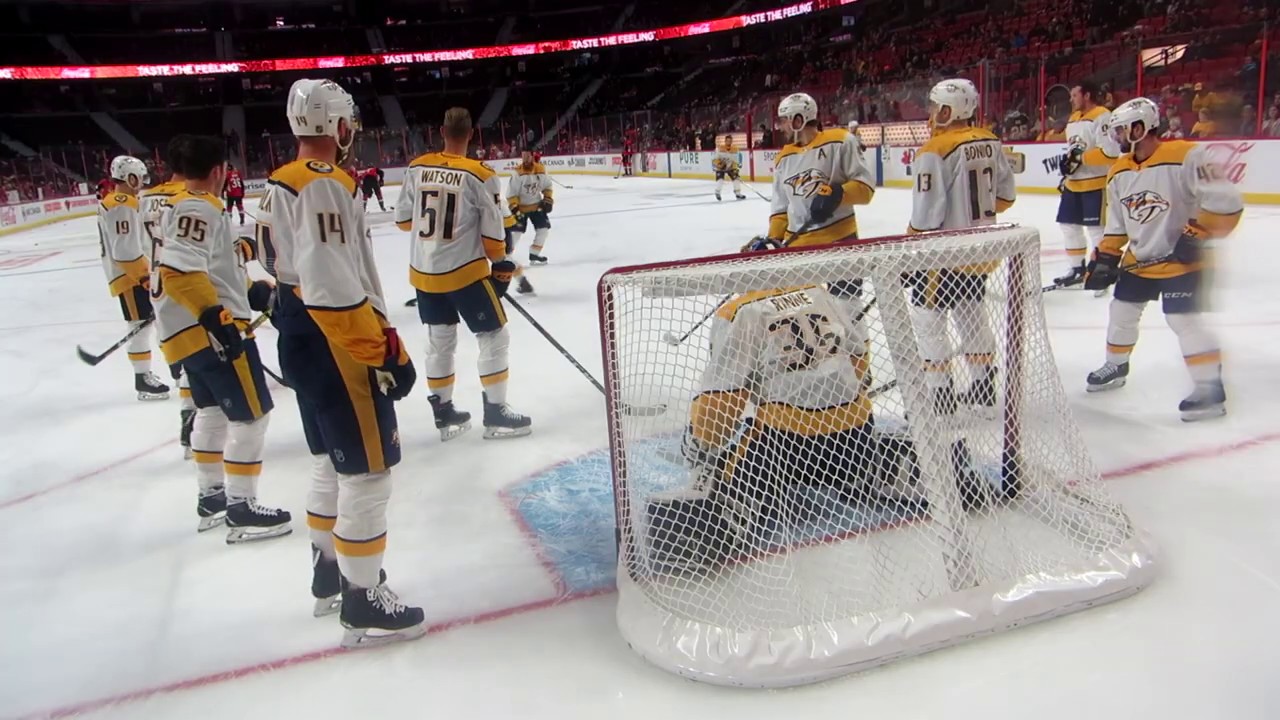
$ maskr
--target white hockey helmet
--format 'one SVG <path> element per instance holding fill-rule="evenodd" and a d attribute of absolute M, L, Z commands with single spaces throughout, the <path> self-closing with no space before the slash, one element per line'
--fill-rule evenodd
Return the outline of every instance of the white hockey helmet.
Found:
<path fill-rule="evenodd" d="M 973 82 L 966 79 L 958 78 L 945 80 L 936 84 L 929 93 L 930 111 L 930 119 L 937 125 L 937 117 L 942 108 L 950 108 L 950 113 L 948 123 L 972 118 L 977 110 L 979 102 L 979 93 Z"/>
<path fill-rule="evenodd" d="M 1115 109 L 1110 117 L 1108 130 L 1116 141 L 1123 145 L 1131 145 L 1139 142 L 1159 127 L 1159 114 L 1158 105 L 1146 98 L 1140 97 L 1125 102 Z"/>
<path fill-rule="evenodd" d="M 793 93 L 782 100 L 778 107 L 778 117 L 784 121 L 785 126 L 795 134 L 804 128 L 807 124 L 816 120 L 818 116 L 818 106 L 813 97 L 805 93 Z"/>
<path fill-rule="evenodd" d="M 125 155 L 115 157 L 111 162 L 109 170 L 111 179 L 124 183 L 136 190 L 140 189 L 150 182 L 149 172 L 144 162 L 136 157 Z"/>
<path fill-rule="evenodd" d="M 313 137 L 324 136 L 331 137 L 338 143 L 340 159 L 346 154 L 354 141 L 355 133 L 359 128 L 357 108 L 351 95 L 336 83 L 330 80 L 303 79 L 297 81 L 291 86 L 287 102 L 287 115 L 293 134 L 298 137 Z"/>

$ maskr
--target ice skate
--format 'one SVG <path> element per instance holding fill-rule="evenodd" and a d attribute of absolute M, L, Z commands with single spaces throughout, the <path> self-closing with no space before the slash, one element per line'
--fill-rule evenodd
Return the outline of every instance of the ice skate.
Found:
<path fill-rule="evenodd" d="M 985 367 L 980 375 L 960 397 L 959 401 L 972 406 L 991 408 L 995 406 L 996 400 L 996 369 L 992 367 Z"/>
<path fill-rule="evenodd" d="M 447 442 L 467 432 L 471 427 L 471 413 L 457 410 L 452 401 L 443 402 L 438 395 L 431 395 L 428 399 L 431 405 L 437 429 L 439 430 L 442 442 Z"/>
<path fill-rule="evenodd" d="M 311 592 L 316 601 L 313 610 L 314 617 L 321 617 L 334 614 L 340 610 L 342 598 L 342 578 L 336 558 L 326 558 L 318 547 L 312 544 L 313 574 Z"/>
<path fill-rule="evenodd" d="M 340 621 L 346 630 L 341 646 L 349 649 L 371 647 L 417 638 L 425 634 L 424 614 L 421 608 L 406 606 L 384 582 L 375 587 L 366 589 L 352 586 L 342 591 L 340 614 Z"/>
<path fill-rule="evenodd" d="M 510 406 L 504 403 L 490 403 L 486 394 L 484 398 L 484 411 L 485 439 L 504 439 L 524 436 L 531 434 L 531 419 L 512 410 Z"/>
<path fill-rule="evenodd" d="M 530 265 L 545 265 L 549 262 L 546 256 L 530 252 L 529 257 L 529 261 Z"/>
<path fill-rule="evenodd" d="M 163 383 L 158 376 L 151 372 L 135 373 L 135 388 L 138 399 L 143 401 L 168 399 L 170 392 L 169 386 Z"/>
<path fill-rule="evenodd" d="M 1197 383 L 1194 392 L 1178 405 L 1183 422 L 1194 422 L 1223 416 L 1227 413 L 1225 405 L 1226 399 L 1225 391 L 1221 380 L 1204 383 Z"/>
<path fill-rule="evenodd" d="M 715 193 L 715 198 L 716 196 L 717 201 L 722 201 L 722 199 L 721 192 L 717 190 Z"/>
<path fill-rule="evenodd" d="M 290 534 L 292 530 L 290 524 L 291 516 L 288 511 L 260 506 L 254 498 L 249 500 L 229 503 L 226 510 L 226 524 L 228 528 L 227 544 L 237 544 L 265 540 Z"/>
<path fill-rule="evenodd" d="M 529 294 L 534 294 L 535 292 L 533 287 L 529 280 L 525 276 L 521 275 L 518 279 L 516 289 L 517 293 L 524 295 Z"/>
<path fill-rule="evenodd" d="M 193 428 L 196 413 L 195 409 L 188 408 L 180 409 L 180 418 L 181 422 L 180 433 L 180 445 L 182 446 L 184 454 L 184 460 L 190 460 L 193 455 L 191 448 L 191 435 Z"/>
<path fill-rule="evenodd" d="M 1086 264 L 1082 261 L 1079 265 L 1075 266 L 1066 274 L 1053 279 L 1054 284 L 1060 287 L 1069 287 L 1081 284 L 1084 282 L 1086 270 Z"/>
<path fill-rule="evenodd" d="M 737 200 L 746 200 L 747 198 L 748 197 L 744 194 L 740 193 L 735 193 L 735 196 Z"/>
<path fill-rule="evenodd" d="M 203 533 L 224 523 L 227 506 L 226 496 L 223 487 L 218 487 L 199 496 L 197 506 L 199 521 L 197 528 L 197 533 Z"/>
<path fill-rule="evenodd" d="M 1129 363 L 1118 364 L 1107 362 L 1100 368 L 1090 373 L 1087 377 L 1087 392 L 1094 393 L 1118 389 L 1124 386 L 1129 372 Z"/>

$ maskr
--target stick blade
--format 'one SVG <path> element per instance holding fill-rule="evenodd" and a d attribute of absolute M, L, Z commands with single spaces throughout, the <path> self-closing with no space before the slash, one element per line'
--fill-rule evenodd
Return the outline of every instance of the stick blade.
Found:
<path fill-rule="evenodd" d="M 84 350 L 81 346 L 77 346 L 77 354 L 80 360 L 91 366 L 95 366 L 103 360 L 105 356 L 96 356 L 91 354 Z"/>
<path fill-rule="evenodd" d="M 659 404 L 650 406 L 638 405 L 632 405 L 623 403 L 622 408 L 622 413 L 629 416 L 646 417 L 651 417 L 661 415 L 665 413 L 667 409 L 666 404 Z"/>

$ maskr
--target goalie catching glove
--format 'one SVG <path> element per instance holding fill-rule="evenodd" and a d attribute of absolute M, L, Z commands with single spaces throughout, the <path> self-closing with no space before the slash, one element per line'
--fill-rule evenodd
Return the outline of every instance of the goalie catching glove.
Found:
<path fill-rule="evenodd" d="M 1085 290 L 1103 290 L 1116 283 L 1119 277 L 1119 268 L 1120 256 L 1102 252 L 1095 250 L 1093 259 L 1088 263 L 1085 274 L 1084 283 Z"/>
<path fill-rule="evenodd" d="M 211 346 L 221 360 L 231 362 L 238 358 L 243 352 L 243 342 L 240 331 L 236 325 L 232 316 L 222 305 L 214 305 L 202 311 L 198 319 L 199 324 L 205 329 Z"/>
<path fill-rule="evenodd" d="M 382 366 L 376 369 L 377 382 L 383 393 L 394 401 L 401 400 L 408 395 L 416 381 L 416 371 L 408 354 L 404 349 L 395 328 L 387 327 L 382 329 L 386 342 L 386 358 Z"/>

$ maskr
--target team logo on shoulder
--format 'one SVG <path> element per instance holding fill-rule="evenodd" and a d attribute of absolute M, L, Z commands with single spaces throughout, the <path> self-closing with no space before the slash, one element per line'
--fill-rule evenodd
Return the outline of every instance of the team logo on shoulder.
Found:
<path fill-rule="evenodd" d="M 124 194 L 116 194 L 114 197 L 114 201 L 118 203 L 123 203 L 127 202 L 128 196 Z"/>
<path fill-rule="evenodd" d="M 307 169 L 317 173 L 328 174 L 334 172 L 334 167 L 328 163 L 315 160 L 309 160 L 306 164 Z"/>
<path fill-rule="evenodd" d="M 1144 190 L 1122 198 L 1121 203 L 1129 217 L 1133 220 L 1142 224 L 1147 224 L 1171 208 L 1170 202 L 1154 191 L 1148 190 Z"/>
<path fill-rule="evenodd" d="M 816 169 L 806 169 L 785 180 L 785 184 L 792 189 L 793 195 L 806 198 L 811 197 L 817 190 L 819 186 L 830 181 L 825 173 Z"/>

